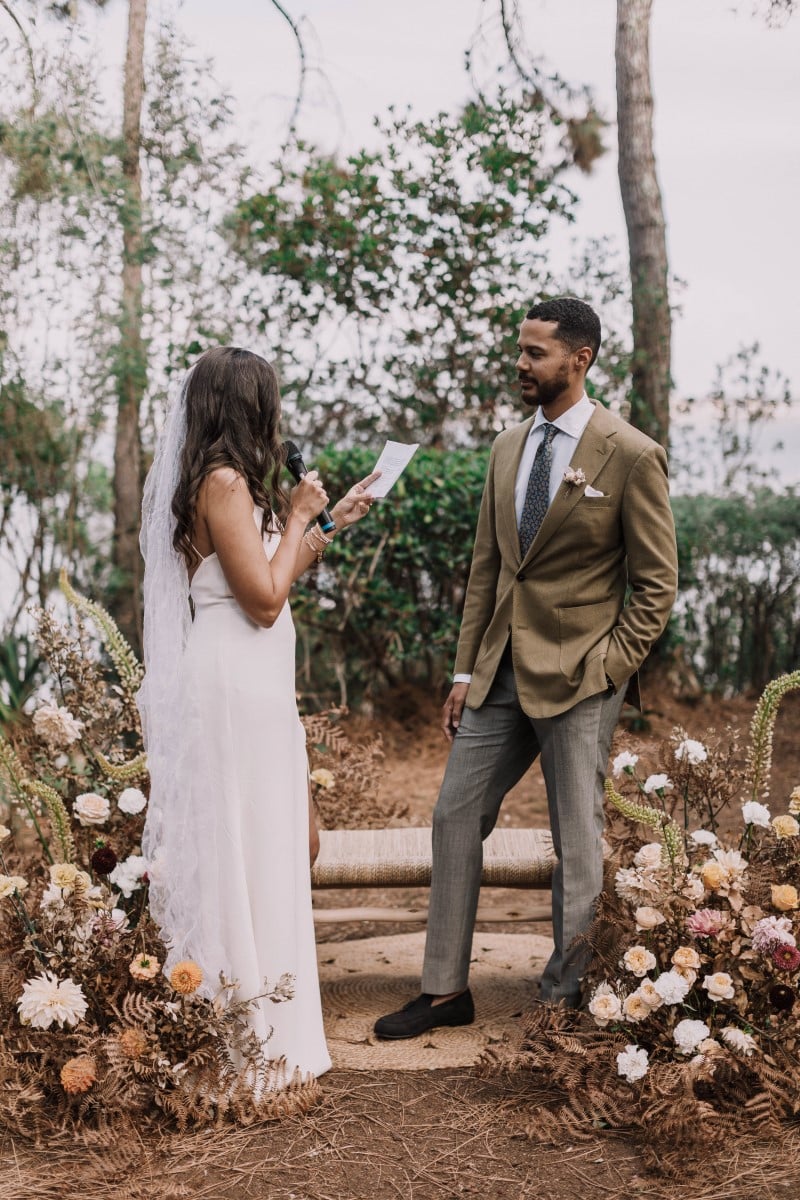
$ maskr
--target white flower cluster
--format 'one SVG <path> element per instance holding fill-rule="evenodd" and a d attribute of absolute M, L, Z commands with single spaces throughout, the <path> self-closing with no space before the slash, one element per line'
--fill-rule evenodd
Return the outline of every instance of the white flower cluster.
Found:
<path fill-rule="evenodd" d="M 675 759 L 679 761 L 687 760 L 691 765 L 698 765 L 706 760 L 708 756 L 708 752 L 702 743 L 696 740 L 685 738 L 677 745 L 675 752 Z"/>
<path fill-rule="evenodd" d="M 117 806 L 120 811 L 129 815 L 136 815 L 143 811 L 147 803 L 147 799 L 140 789 L 131 787 L 123 790 L 119 796 L 117 802 Z"/>
<path fill-rule="evenodd" d="M 148 865 L 144 857 L 140 855 L 131 855 L 124 860 L 118 863 L 109 876 L 110 881 L 127 899 L 142 886 L 142 878 L 148 869 Z"/>
<path fill-rule="evenodd" d="M 760 953 L 780 944 L 796 947 L 796 938 L 792 931 L 792 918 L 784 917 L 767 916 L 756 922 L 751 935 L 752 950 Z"/>
<path fill-rule="evenodd" d="M 46 1029 L 55 1024 L 73 1027 L 86 1015 L 87 1002 L 81 987 L 70 978 L 61 981 L 53 972 L 45 971 L 24 984 L 17 1006 L 21 1022 L 37 1029 Z"/>
<path fill-rule="evenodd" d="M 75 718 L 67 708 L 50 704 L 46 704 L 39 707 L 32 717 L 33 728 L 39 738 L 51 749 L 59 749 L 67 746 L 79 740 L 83 729 L 83 723 Z"/>
<path fill-rule="evenodd" d="M 644 1077 L 648 1070 L 649 1064 L 647 1051 L 632 1044 L 628 1044 L 622 1052 L 618 1053 L 616 1058 L 618 1075 L 624 1078 L 629 1082 L 634 1082 Z"/>
<path fill-rule="evenodd" d="M 768 828 L 770 823 L 771 815 L 768 807 L 755 801 L 748 801 L 742 807 L 742 816 L 746 825 L 751 825 L 763 828 Z"/>

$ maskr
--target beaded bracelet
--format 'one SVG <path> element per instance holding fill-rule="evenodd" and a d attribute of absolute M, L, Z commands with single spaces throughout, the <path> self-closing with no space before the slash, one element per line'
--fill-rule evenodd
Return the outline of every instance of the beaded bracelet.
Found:
<path fill-rule="evenodd" d="M 303 539 L 316 558 L 317 563 L 321 562 L 327 546 L 331 544 L 334 538 L 326 536 L 318 526 L 314 525 L 303 534 Z"/>

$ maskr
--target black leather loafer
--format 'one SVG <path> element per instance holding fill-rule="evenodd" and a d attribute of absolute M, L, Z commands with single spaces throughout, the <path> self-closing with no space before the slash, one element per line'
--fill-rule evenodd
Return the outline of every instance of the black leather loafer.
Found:
<path fill-rule="evenodd" d="M 374 1031 L 380 1039 L 401 1039 L 414 1037 L 434 1028 L 446 1026 L 457 1026 L 471 1024 L 474 1020 L 474 1004 L 471 993 L 468 989 L 455 998 L 437 1005 L 432 1003 L 435 997 L 429 994 L 423 994 L 411 1001 L 400 1010 L 380 1018 L 374 1026 Z"/>

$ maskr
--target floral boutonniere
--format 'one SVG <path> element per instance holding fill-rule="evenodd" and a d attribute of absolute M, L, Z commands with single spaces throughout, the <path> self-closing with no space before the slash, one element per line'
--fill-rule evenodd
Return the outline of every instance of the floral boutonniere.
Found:
<path fill-rule="evenodd" d="M 565 484 L 569 487 L 579 486 L 585 484 L 586 480 L 584 472 L 581 468 L 575 469 L 571 468 L 567 468 L 563 476 Z"/>

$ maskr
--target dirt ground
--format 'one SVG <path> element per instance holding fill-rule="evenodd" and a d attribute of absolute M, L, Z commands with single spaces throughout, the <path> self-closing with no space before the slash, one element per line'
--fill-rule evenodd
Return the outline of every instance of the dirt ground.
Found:
<path fill-rule="evenodd" d="M 423 1072 L 332 1072 L 322 1080 L 322 1100 L 310 1113 L 259 1128 L 202 1132 L 195 1135 L 122 1131 L 112 1147 L 62 1143 L 37 1148 L 5 1138 L 0 1144 L 0 1200 L 76 1200 L 95 1195 L 107 1200 L 168 1200 L 173 1197 L 264 1198 L 271 1200 L 445 1200 L 471 1196 L 495 1200 L 598 1200 L 626 1196 L 692 1200 L 780 1200 L 796 1193 L 800 1184 L 800 1132 L 787 1130 L 781 1142 L 741 1141 L 710 1170 L 688 1164 L 684 1180 L 666 1180 L 645 1170 L 640 1142 L 600 1131 L 592 1141 L 543 1148 L 516 1133 L 514 1087 L 497 1079 L 482 1079 L 473 1069 Z M 428 825 L 447 754 L 446 744 L 438 729 L 438 706 L 427 696 L 403 696 L 390 712 L 375 717 L 387 752 L 383 792 L 409 803 L 408 823 Z M 650 680 L 646 729 L 627 711 L 617 738 L 619 745 L 645 754 L 678 723 L 699 740 L 730 725 L 746 733 L 754 700 L 678 702 Z M 800 782 L 800 695 L 786 697 L 776 728 L 772 793 L 775 811 L 782 811 L 792 788 Z M 511 826 L 547 824 L 542 774 L 536 765 L 505 802 L 500 821 Z M 393 905 L 400 908 L 427 902 L 426 892 L 401 890 L 376 895 L 374 891 L 318 893 L 317 906 Z M 409 926 L 359 921 L 318 926 L 319 941 L 405 932 Z M 369 732 L 364 718 L 353 719 L 353 733 Z M 527 925 L 491 926 L 525 935 Z"/>

